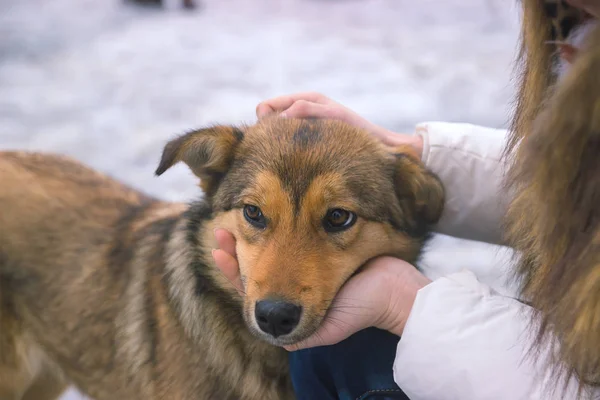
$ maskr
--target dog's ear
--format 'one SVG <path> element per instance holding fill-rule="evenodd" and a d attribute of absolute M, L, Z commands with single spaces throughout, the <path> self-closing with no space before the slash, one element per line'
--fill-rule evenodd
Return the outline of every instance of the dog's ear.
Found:
<path fill-rule="evenodd" d="M 233 160 L 236 148 L 243 139 L 244 134 L 241 129 L 231 126 L 215 126 L 189 132 L 167 143 L 163 151 L 160 163 L 155 173 L 158 177 L 178 162 L 183 161 L 201 181 L 201 187 L 208 196 L 213 194 L 221 179 L 227 172 Z"/>
<path fill-rule="evenodd" d="M 394 182 L 396 194 L 403 207 L 408 209 L 408 213 L 414 217 L 413 225 L 416 230 L 427 229 L 431 225 L 436 224 L 441 217 L 445 200 L 445 191 L 440 179 L 426 168 L 412 147 L 408 146 L 401 146 L 392 149 L 392 153 L 395 158 Z"/>

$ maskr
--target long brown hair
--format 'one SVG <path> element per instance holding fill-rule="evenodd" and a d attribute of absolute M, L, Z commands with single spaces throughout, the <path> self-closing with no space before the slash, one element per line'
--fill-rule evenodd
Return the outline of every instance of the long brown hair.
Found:
<path fill-rule="evenodd" d="M 553 20 L 548 14 L 543 0 L 522 0 L 523 22 L 519 60 L 520 87 L 506 155 L 510 167 L 506 185 L 513 197 L 507 217 L 507 240 L 521 254 L 516 271 L 522 285 L 523 298 L 537 310 L 535 324 L 538 330 L 536 345 L 556 343 L 557 366 L 587 383 L 600 383 L 600 30 L 597 26 L 589 35 L 567 74 L 558 82 L 552 71 L 556 48 L 547 43 L 556 38 Z"/>

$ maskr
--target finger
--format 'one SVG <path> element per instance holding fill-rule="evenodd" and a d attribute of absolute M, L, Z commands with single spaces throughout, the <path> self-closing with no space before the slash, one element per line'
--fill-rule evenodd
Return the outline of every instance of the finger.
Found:
<path fill-rule="evenodd" d="M 578 51 L 576 47 L 571 45 L 567 43 L 558 43 L 557 46 L 559 50 L 560 55 L 564 60 L 570 64 L 572 64 L 574 61 Z"/>
<path fill-rule="evenodd" d="M 224 276 L 234 287 L 239 294 L 242 295 L 244 294 L 243 283 L 242 283 L 237 260 L 224 250 L 218 249 L 213 249 L 212 254 L 213 258 L 217 266 Z"/>
<path fill-rule="evenodd" d="M 372 325 L 376 311 L 371 305 L 371 300 L 363 300 L 373 296 L 364 291 L 364 285 L 359 283 L 350 286 L 345 285 L 336 297 L 330 308 L 317 331 L 307 338 L 295 344 L 283 347 L 289 351 L 294 351 L 307 348 L 336 344 L 347 338 L 355 333 Z"/>
<path fill-rule="evenodd" d="M 351 335 L 356 332 L 354 329 L 346 329 L 342 323 L 338 321 L 338 323 L 334 324 L 330 320 L 326 320 L 315 333 L 304 340 L 295 344 L 283 347 L 288 351 L 295 351 L 308 348 L 330 345 L 336 344 L 347 338 Z"/>
<path fill-rule="evenodd" d="M 292 106 L 296 102 L 302 100 L 314 103 L 323 104 L 331 103 L 331 100 L 325 96 L 317 92 L 302 92 L 293 94 L 280 96 L 259 103 L 256 109 L 256 114 L 259 119 L 277 112 L 281 112 L 286 110 Z"/>
<path fill-rule="evenodd" d="M 293 345 L 283 347 L 289 351 L 293 351 L 313 347 L 336 344 L 362 329 L 372 326 L 373 322 L 377 317 L 381 307 L 377 307 L 379 302 L 373 300 L 382 294 L 375 283 L 369 281 L 363 273 L 359 273 L 348 281 L 337 294 L 321 324 L 316 332 L 304 340 Z"/>
<path fill-rule="evenodd" d="M 320 104 L 303 100 L 299 100 L 281 114 L 287 118 L 306 118 L 329 119 L 336 119 L 343 120 L 339 107 L 333 107 L 329 105 Z"/>
<path fill-rule="evenodd" d="M 218 248 L 228 253 L 233 257 L 237 257 L 236 252 L 236 244 L 235 237 L 229 232 L 227 230 L 218 228 L 214 232 L 214 234 L 218 244 Z"/>

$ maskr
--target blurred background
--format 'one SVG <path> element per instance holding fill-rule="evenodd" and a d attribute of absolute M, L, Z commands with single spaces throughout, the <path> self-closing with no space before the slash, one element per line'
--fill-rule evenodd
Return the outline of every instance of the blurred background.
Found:
<path fill-rule="evenodd" d="M 375 122 L 398 131 L 413 132 L 415 123 L 434 120 L 468 122 L 499 128 L 506 127 L 511 113 L 513 60 L 516 54 L 519 17 L 516 0 L 197 0 L 195 9 L 184 8 L 182 0 L 164 0 L 162 7 L 143 6 L 131 0 L 0 0 L 0 149 L 28 149 L 69 154 L 148 193 L 170 200 L 187 200 L 200 194 L 195 180 L 182 164 L 156 179 L 153 174 L 165 142 L 176 134 L 211 123 L 250 123 L 255 121 L 254 109 L 259 101 L 282 94 L 311 90 L 320 91 Z M 448 252 L 466 255 L 451 257 L 458 270 L 492 249 L 477 243 L 437 237 L 425 259 L 433 263 L 448 259 Z M 65 400 L 82 398 L 74 391 L 65 395 Z M 498 281 L 496 276 L 483 278 Z"/>

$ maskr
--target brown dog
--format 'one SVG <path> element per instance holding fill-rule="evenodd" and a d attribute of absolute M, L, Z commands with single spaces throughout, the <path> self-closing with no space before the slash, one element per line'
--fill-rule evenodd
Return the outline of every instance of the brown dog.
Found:
<path fill-rule="evenodd" d="M 340 286 L 368 260 L 385 254 L 415 262 L 432 226 L 439 219 L 444 201 L 442 184 L 407 149 L 389 149 L 363 131 L 338 122 L 311 121 L 271 118 L 245 128 L 219 126 L 193 131 L 166 144 L 157 172 L 158 176 L 181 160 L 199 177 L 206 198 L 191 205 L 167 203 L 146 196 L 76 162 L 60 156 L 15 152 L 0 152 L 0 399 L 54 400 L 69 382 L 94 399 L 293 399 L 285 350 L 276 346 L 297 342 L 316 330 Z M 209 251 L 216 246 L 212 231 L 218 226 L 234 232 L 246 294 L 242 299 L 214 265 Z"/>

